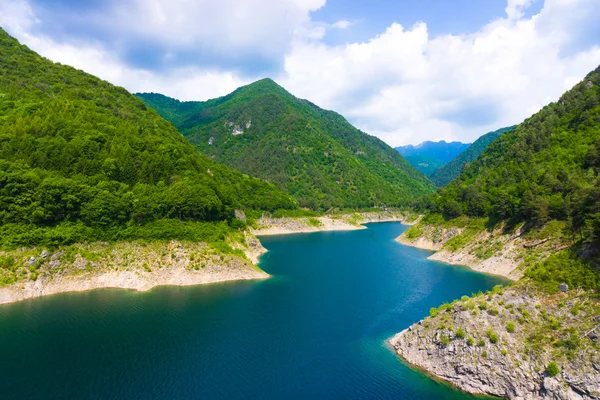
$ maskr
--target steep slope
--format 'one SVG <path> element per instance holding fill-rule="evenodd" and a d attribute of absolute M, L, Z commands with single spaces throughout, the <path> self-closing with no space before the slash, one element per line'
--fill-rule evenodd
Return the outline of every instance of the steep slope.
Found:
<path fill-rule="evenodd" d="M 203 153 L 218 161 L 245 173 L 265 179 L 295 197 L 301 206 L 316 209 L 328 209 L 332 207 L 368 207 L 382 205 L 404 205 L 433 190 L 433 185 L 396 152 L 380 140 L 356 129 L 337 113 L 321 109 L 308 101 L 294 97 L 270 79 L 265 79 L 243 87 L 224 97 L 204 102 L 182 102 L 155 94 L 137 94 L 140 98 L 177 126 L 187 139 Z"/>
<path fill-rule="evenodd" d="M 508 289 L 497 288 L 486 294 L 480 293 L 431 310 L 429 317 L 391 338 L 391 345 L 406 361 L 471 393 L 523 399 L 567 398 L 598 399 L 600 391 L 599 357 L 600 351 L 600 178 L 600 67 L 560 98 L 512 130 L 501 135 L 448 186 L 429 198 L 425 205 L 430 213 L 398 239 L 442 249 L 437 253 L 469 260 L 475 268 L 484 264 L 511 264 L 504 272 L 517 272 L 522 278 Z"/>
<path fill-rule="evenodd" d="M 433 173 L 445 164 L 444 161 L 431 157 L 420 155 L 407 155 L 409 156 L 404 156 L 407 161 L 417 169 L 425 175 L 429 177 Z"/>
<path fill-rule="evenodd" d="M 589 239 L 597 240 L 600 236 L 600 228 L 598 203 L 600 162 L 599 152 L 600 148 L 600 68 L 587 76 L 584 80 L 562 96 L 558 102 L 550 104 L 511 131 L 502 135 L 487 148 L 474 163 L 464 170 L 457 180 L 441 191 L 431 206 L 432 211 L 439 211 L 448 216 L 455 217 L 463 214 L 476 217 L 486 216 L 501 220 L 509 219 L 541 224 L 549 219 L 568 220 L 574 232 L 586 234 Z"/>
<path fill-rule="evenodd" d="M 4 247 L 63 244 L 91 240 L 107 240 L 137 238 L 158 238 L 219 239 L 227 229 L 227 225 L 193 225 L 201 221 L 219 222 L 233 220 L 235 208 L 271 210 L 296 207 L 295 201 L 271 185 L 218 164 L 197 152 L 173 126 L 124 89 L 67 66 L 53 63 L 23 46 L 0 28 L 0 245 Z"/>
<path fill-rule="evenodd" d="M 395 148 L 403 157 L 417 155 L 430 157 L 441 161 L 445 163 L 449 162 L 460 154 L 470 146 L 470 143 L 452 142 L 441 141 L 437 142 L 427 141 L 415 146 L 413 145 L 402 146 Z"/>
<path fill-rule="evenodd" d="M 456 157 L 446 164 L 440 167 L 432 173 L 428 175 L 437 187 L 443 187 L 447 185 L 453 180 L 457 178 L 466 164 L 475 161 L 484 150 L 500 135 L 513 129 L 514 127 L 503 128 L 499 130 L 485 134 L 478 139 L 465 150 Z"/>

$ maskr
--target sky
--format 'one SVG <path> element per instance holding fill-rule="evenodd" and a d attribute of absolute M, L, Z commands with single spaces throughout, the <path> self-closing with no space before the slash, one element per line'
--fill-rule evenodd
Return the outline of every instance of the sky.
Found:
<path fill-rule="evenodd" d="M 337 111 L 359 128 L 382 139 L 393 146 L 440 140 L 471 142 L 486 132 L 519 123 L 550 103 L 600 65 L 600 0 L 170 0 L 0 0 L 0 26 L 29 47 L 51 60 L 76 67 L 135 92 L 157 92 L 182 100 L 205 100 L 225 95 L 238 87 L 269 76 L 297 97 L 305 98 L 324 108 Z"/>

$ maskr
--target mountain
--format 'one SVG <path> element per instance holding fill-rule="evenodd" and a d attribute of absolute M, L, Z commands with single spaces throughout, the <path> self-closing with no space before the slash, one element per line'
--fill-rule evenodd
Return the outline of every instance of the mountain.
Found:
<path fill-rule="evenodd" d="M 307 100 L 298 99 L 270 79 L 264 79 L 238 89 L 226 96 L 204 102 L 183 102 L 158 94 L 148 93 L 137 96 L 171 122 L 203 153 L 218 161 L 247 174 L 265 179 L 293 196 L 301 206 L 316 209 L 370 207 L 380 205 L 405 205 L 434 190 L 434 186 L 395 151 L 380 140 L 355 128 L 337 113 L 321 109 Z"/>
<path fill-rule="evenodd" d="M 448 143 L 444 141 L 435 142 L 427 141 L 415 146 L 413 145 L 402 146 L 395 148 L 403 157 L 417 155 L 429 157 L 439 160 L 445 163 L 449 162 L 460 154 L 471 145 L 467 143 L 455 142 Z"/>
<path fill-rule="evenodd" d="M 479 156 L 488 146 L 491 143 L 502 134 L 511 130 L 514 129 L 514 125 L 513 127 L 503 128 L 499 130 L 485 134 L 478 139 L 465 150 L 452 160 L 446 164 L 440 167 L 435 171 L 428 175 L 437 187 L 442 187 L 447 185 L 453 180 L 459 176 L 464 166 L 468 163 L 475 161 Z"/>
<path fill-rule="evenodd" d="M 226 225 L 193 225 L 199 222 L 225 222 L 234 220 L 234 209 L 272 210 L 298 207 L 294 200 L 268 183 L 244 175 L 217 163 L 202 155 L 168 122 L 127 91 L 74 68 L 54 63 L 38 55 L 0 29 L 0 246 L 7 247 L 62 244 L 81 241 L 138 238 L 196 238 L 205 234 L 216 240 L 226 229 Z"/>
<path fill-rule="evenodd" d="M 501 135 L 453 182 L 437 194 L 430 204 L 431 211 L 441 212 L 449 217 L 464 215 L 476 217 L 486 216 L 496 220 L 525 221 L 535 225 L 542 225 L 550 219 L 568 222 L 568 227 L 573 234 L 591 243 L 599 243 L 600 236 L 600 67 L 555 102 L 549 105 L 514 129 Z"/>
<path fill-rule="evenodd" d="M 435 158 L 427 156 L 417 155 L 404 156 L 406 160 L 417 169 L 427 176 L 429 176 L 445 164 L 445 162 Z"/>
<path fill-rule="evenodd" d="M 422 202 L 427 213 L 419 222 L 404 232 L 398 240 L 403 243 L 438 250 L 431 258 L 438 261 L 470 266 L 475 270 L 503 275 L 518 280 L 505 288 L 497 287 L 486 293 L 474 294 L 430 310 L 429 317 L 398 334 L 391 341 L 393 347 L 408 363 L 473 394 L 483 394 L 505 398 L 596 398 L 600 379 L 597 371 L 600 321 L 600 73 L 600 66 L 560 98 L 515 128 L 500 135 L 450 184 Z M 507 362 L 519 366 L 505 371 Z"/>

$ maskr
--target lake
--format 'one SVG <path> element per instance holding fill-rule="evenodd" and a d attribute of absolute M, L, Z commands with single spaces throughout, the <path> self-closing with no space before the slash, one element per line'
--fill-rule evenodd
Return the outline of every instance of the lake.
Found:
<path fill-rule="evenodd" d="M 366 230 L 264 237 L 260 239 L 269 252 L 262 257 L 260 266 L 274 277 L 264 281 L 235 282 L 193 287 L 163 287 L 144 293 L 114 289 L 62 294 L 0 306 L 0 399 L 388 399 L 468 399 L 472 397 L 440 384 L 405 366 L 386 345 L 387 339 L 427 315 L 430 308 L 480 290 L 485 291 L 504 280 L 427 260 L 431 253 L 397 244 L 394 240 L 406 227 L 398 223 L 369 224 Z"/>

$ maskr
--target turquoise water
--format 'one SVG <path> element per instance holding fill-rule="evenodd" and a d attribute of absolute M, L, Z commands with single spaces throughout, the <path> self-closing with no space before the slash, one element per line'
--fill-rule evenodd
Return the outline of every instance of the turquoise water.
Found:
<path fill-rule="evenodd" d="M 400 245 L 392 240 L 406 228 L 397 223 L 371 224 L 367 230 L 305 234 L 261 238 L 269 252 L 261 260 L 261 267 L 275 277 L 266 281 L 229 283 L 184 288 L 164 287 L 143 293 L 107 289 L 84 293 L 62 294 L 0 307 L 0 399 L 436 399 L 466 399 L 470 397 L 433 381 L 403 365 L 385 344 L 386 339 L 427 315 L 429 308 L 476 291 L 489 289 L 501 281 L 496 278 L 425 260 L 430 253 Z"/>

